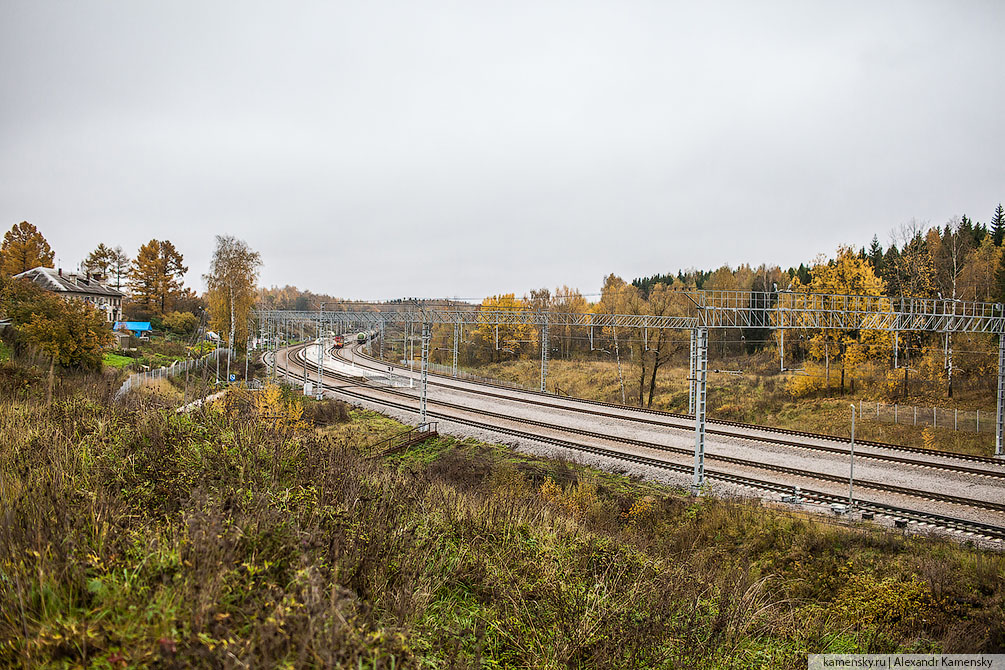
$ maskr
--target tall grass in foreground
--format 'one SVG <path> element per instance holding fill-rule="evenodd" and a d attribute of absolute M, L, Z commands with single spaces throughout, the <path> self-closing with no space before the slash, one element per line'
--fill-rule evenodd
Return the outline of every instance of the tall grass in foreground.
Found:
<path fill-rule="evenodd" d="M 364 449 L 379 433 L 400 428 L 375 414 L 354 413 L 353 421 L 320 430 L 302 420 L 263 420 L 248 399 L 189 415 L 143 406 L 122 410 L 82 394 L 61 397 L 48 410 L 36 397 L 0 393 L 0 665 L 20 667 L 659 667 L 804 667 L 807 651 L 990 650 L 1003 647 L 1003 557 L 936 541 L 827 526 L 739 502 L 690 499 L 664 488 L 553 461 L 520 457 L 502 448 L 442 438 L 387 461 L 376 460 Z"/>

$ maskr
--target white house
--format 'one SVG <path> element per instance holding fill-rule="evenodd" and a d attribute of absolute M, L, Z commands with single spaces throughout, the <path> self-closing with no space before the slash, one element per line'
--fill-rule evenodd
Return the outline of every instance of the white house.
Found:
<path fill-rule="evenodd" d="M 67 298 L 74 298 L 90 304 L 97 309 L 105 313 L 107 321 L 113 322 L 121 319 L 121 305 L 124 293 L 101 283 L 96 276 L 90 273 L 64 273 L 62 269 L 57 270 L 52 268 L 37 267 L 14 276 L 32 281 L 37 285 Z"/>

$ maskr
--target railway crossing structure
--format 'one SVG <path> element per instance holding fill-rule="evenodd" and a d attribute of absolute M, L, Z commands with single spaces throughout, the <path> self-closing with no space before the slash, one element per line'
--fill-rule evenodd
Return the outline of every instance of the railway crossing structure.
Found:
<path fill-rule="evenodd" d="M 647 343 L 650 331 L 668 330 L 691 331 L 689 406 L 694 417 L 695 439 L 692 485 L 697 491 L 705 484 L 705 442 L 708 372 L 708 330 L 758 328 L 785 330 L 883 331 L 895 335 L 904 332 L 938 333 L 950 338 L 954 334 L 991 334 L 999 337 L 995 457 L 1005 457 L 1003 434 L 1005 419 L 1005 308 L 1000 304 L 941 299 L 805 293 L 683 289 L 675 291 L 670 310 L 661 315 L 514 310 L 494 310 L 454 304 L 439 306 L 422 303 L 369 303 L 323 311 L 258 310 L 255 315 L 259 323 L 259 342 L 274 351 L 282 337 L 311 335 L 319 344 L 319 373 L 327 336 L 356 328 L 373 333 L 379 343 L 382 359 L 387 326 L 398 323 L 405 329 L 421 328 L 420 421 L 425 422 L 430 341 L 433 325 L 453 327 L 453 372 L 456 377 L 458 343 L 464 326 L 493 327 L 518 325 L 536 327 L 540 335 L 541 361 L 541 392 L 546 392 L 549 328 L 570 326 L 588 329 L 592 341 L 595 329 L 626 330 L 636 330 Z M 372 347 L 373 336 L 366 341 Z"/>

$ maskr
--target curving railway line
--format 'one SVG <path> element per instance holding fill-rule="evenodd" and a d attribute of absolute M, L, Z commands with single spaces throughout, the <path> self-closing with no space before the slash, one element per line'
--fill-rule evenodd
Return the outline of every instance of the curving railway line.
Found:
<path fill-rule="evenodd" d="M 616 430 L 600 432 L 579 426 L 561 425 L 557 415 L 573 415 L 597 422 L 617 422 L 693 435 L 693 427 L 679 421 L 686 416 L 656 411 L 640 411 L 611 404 L 550 396 L 536 392 L 494 387 L 442 376 L 428 385 L 439 387 L 444 394 L 461 395 L 462 403 L 430 395 L 428 417 L 439 420 L 666 471 L 690 473 L 692 449 L 621 435 Z M 940 452 L 933 454 L 877 443 L 856 442 L 856 458 L 938 477 L 940 472 L 962 479 L 961 489 L 975 489 L 980 493 L 969 496 L 921 487 L 901 486 L 885 480 L 855 477 L 855 489 L 873 492 L 874 501 L 856 497 L 856 508 L 878 515 L 1000 540 L 1005 539 L 1005 469 L 992 458 L 986 461 Z M 803 499 L 824 504 L 847 502 L 848 477 L 794 466 L 709 452 L 705 462 L 723 467 L 706 468 L 706 476 L 712 480 L 772 494 L 789 493 L 798 485 Z M 711 428 L 706 432 L 732 440 L 767 444 L 779 449 L 817 452 L 825 458 L 849 454 L 839 441 L 811 434 L 802 441 L 779 438 L 778 432 L 741 424 L 718 423 L 723 428 Z M 360 378 L 325 368 L 325 387 L 353 400 L 372 403 L 402 412 L 416 413 L 417 397 L 412 393 L 368 384 Z M 306 359 L 307 344 L 277 352 L 278 370 L 291 379 L 316 381 L 317 362 Z M 480 403 L 496 403 L 495 410 L 524 405 L 548 413 L 547 421 L 476 406 Z M 342 350 L 335 355 L 372 371 L 387 372 L 388 364 Z M 913 501 L 909 508 L 899 503 L 903 498 Z M 906 450 L 928 458 L 903 455 Z M 393 366 L 402 377 L 409 373 Z"/>
<path fill-rule="evenodd" d="M 538 407 L 562 410 L 573 408 L 577 412 L 592 416 L 626 421 L 664 428 L 694 432 L 694 416 L 650 409 L 628 407 L 612 403 L 568 397 L 562 398 L 532 390 L 515 389 L 501 385 L 467 381 L 430 373 L 430 377 L 437 377 L 440 381 L 428 380 L 429 386 L 454 389 L 489 398 L 526 403 Z M 856 440 L 856 459 L 876 460 L 988 477 L 1005 482 L 1005 460 L 967 454 L 904 446 L 866 440 Z M 707 435 L 716 435 L 832 454 L 848 455 L 850 439 L 820 434 L 727 421 L 709 420 L 705 431 Z M 363 354 L 357 346 L 351 353 L 356 365 L 381 372 L 387 367 L 387 363 Z M 773 437 L 780 434 L 804 437 L 801 441 Z M 914 458 L 901 454 L 920 454 L 928 458 Z M 337 357 L 347 361 L 344 351 L 336 352 Z M 391 366 L 399 369 L 399 374 L 408 375 L 398 366 Z M 484 387 L 500 390 L 494 392 Z M 712 428 L 718 425 L 727 428 Z"/>

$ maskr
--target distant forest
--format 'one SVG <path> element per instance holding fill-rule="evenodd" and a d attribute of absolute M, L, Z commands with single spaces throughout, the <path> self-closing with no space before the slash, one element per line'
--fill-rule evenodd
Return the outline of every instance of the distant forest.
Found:
<path fill-rule="evenodd" d="M 1005 211 L 999 203 L 989 224 L 975 222 L 965 215 L 951 220 L 942 226 L 927 227 L 912 221 L 893 230 L 889 245 L 884 248 L 876 234 L 870 244 L 855 249 L 857 256 L 868 264 L 882 283 L 886 295 L 913 297 L 935 297 L 992 302 L 1005 302 L 1005 271 L 1002 245 L 1005 238 Z M 717 289 L 760 290 L 808 289 L 813 282 L 814 267 L 833 266 L 837 259 L 822 258 L 783 270 L 776 266 L 759 266 L 741 265 L 735 269 L 725 266 L 715 270 L 681 269 L 675 273 L 659 274 L 634 279 L 631 283 L 647 298 L 655 285 Z"/>

